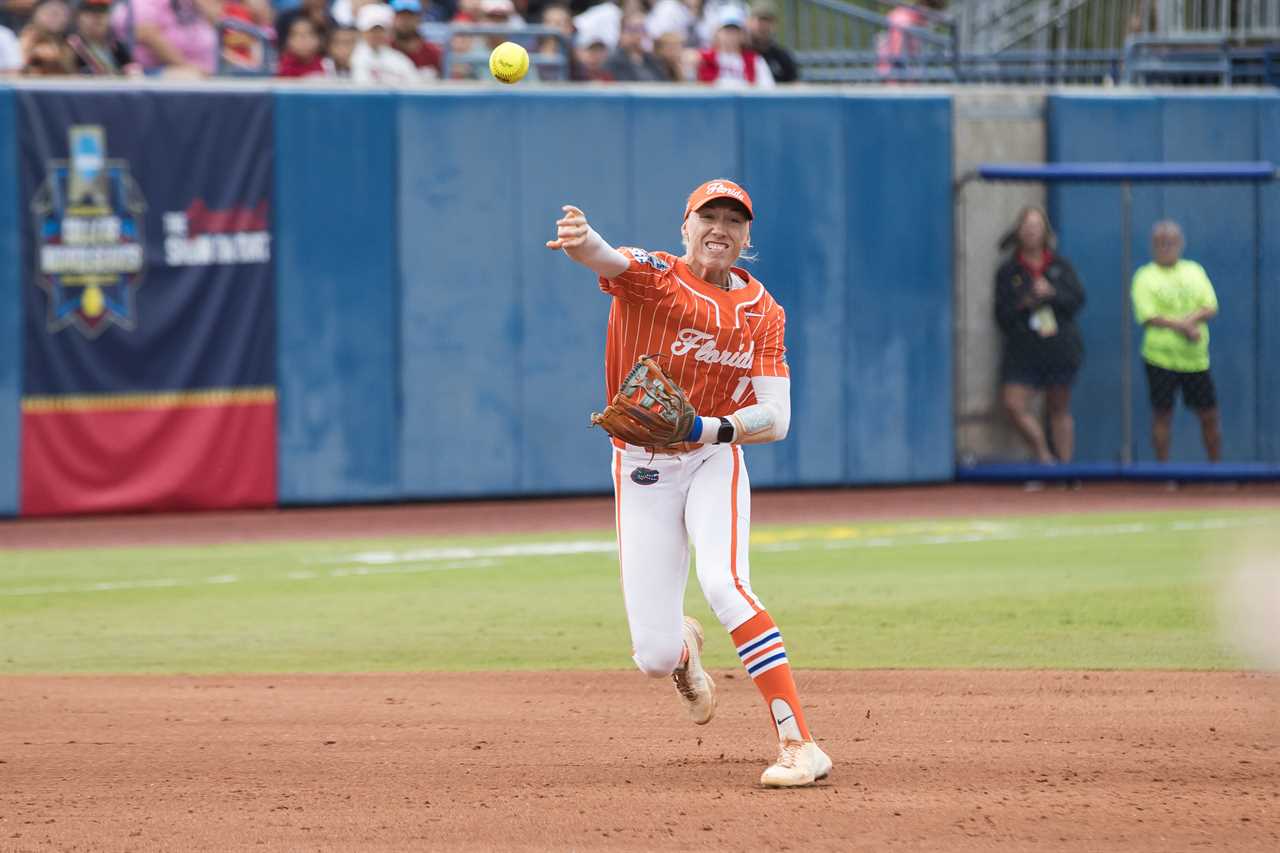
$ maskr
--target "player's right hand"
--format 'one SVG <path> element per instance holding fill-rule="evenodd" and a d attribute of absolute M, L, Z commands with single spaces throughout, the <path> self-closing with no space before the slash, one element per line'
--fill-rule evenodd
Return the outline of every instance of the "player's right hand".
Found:
<path fill-rule="evenodd" d="M 589 231 L 589 227 L 585 214 L 577 207 L 570 205 L 566 205 L 562 207 L 565 215 L 556 221 L 557 231 L 557 238 L 546 242 L 546 247 L 553 250 L 577 248 L 585 243 Z"/>

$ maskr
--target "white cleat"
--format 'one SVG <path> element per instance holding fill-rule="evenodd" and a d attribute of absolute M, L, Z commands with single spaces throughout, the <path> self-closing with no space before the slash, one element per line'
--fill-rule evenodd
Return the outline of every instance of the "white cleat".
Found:
<path fill-rule="evenodd" d="M 785 740 L 780 743 L 780 752 L 778 761 L 764 771 L 761 777 L 761 785 L 774 788 L 807 786 L 827 777 L 833 767 L 831 759 L 812 741 Z"/>
<path fill-rule="evenodd" d="M 695 724 L 704 725 L 712 719 L 716 706 L 716 695 L 714 680 L 703 668 L 700 661 L 700 654 L 704 639 L 703 630 L 696 619 L 686 616 L 683 625 L 684 642 L 688 652 L 686 662 L 672 673 L 672 679 L 691 719 Z"/>

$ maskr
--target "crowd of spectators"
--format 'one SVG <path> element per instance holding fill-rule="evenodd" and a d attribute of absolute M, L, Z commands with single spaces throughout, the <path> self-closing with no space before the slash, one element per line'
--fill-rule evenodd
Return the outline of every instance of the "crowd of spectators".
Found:
<path fill-rule="evenodd" d="M 768 87 L 797 80 L 796 62 L 774 37 L 778 15 L 774 0 L 0 0 L 0 74 L 204 77 L 227 71 L 266 72 L 285 78 L 346 78 L 372 85 L 396 85 L 426 80 L 486 78 L 489 51 L 503 40 L 524 44 L 533 57 L 528 78 L 590 82 L 684 82 L 731 88 Z M 472 31 L 450 25 L 471 25 Z"/>

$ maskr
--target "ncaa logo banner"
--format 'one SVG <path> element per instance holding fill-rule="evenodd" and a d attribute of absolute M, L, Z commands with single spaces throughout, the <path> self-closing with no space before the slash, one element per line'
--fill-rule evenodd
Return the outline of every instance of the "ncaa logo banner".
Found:
<path fill-rule="evenodd" d="M 22 258 L 24 341 L 20 506 L 23 515 L 268 505 L 275 504 L 275 315 L 272 253 L 273 107 L 267 93 L 205 93 L 194 99 L 179 91 L 113 90 L 93 93 L 29 90 L 16 92 L 23 225 Z"/>

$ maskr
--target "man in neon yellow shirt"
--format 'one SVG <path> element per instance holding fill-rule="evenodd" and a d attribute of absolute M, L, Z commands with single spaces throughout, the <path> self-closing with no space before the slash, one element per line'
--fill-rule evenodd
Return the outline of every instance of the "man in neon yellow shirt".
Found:
<path fill-rule="evenodd" d="M 1168 461 L 1174 404 L 1179 388 L 1186 405 L 1197 412 L 1208 458 L 1215 463 L 1220 459 L 1221 433 L 1215 388 L 1209 370 L 1209 334 L 1207 324 L 1218 312 L 1217 298 L 1208 276 L 1200 264 L 1181 258 L 1184 242 L 1182 231 L 1176 222 L 1164 220 L 1152 227 L 1153 260 L 1134 274 L 1131 293 L 1135 320 L 1145 327 L 1142 355 L 1148 378 L 1151 405 L 1153 410 L 1152 437 L 1157 460 Z"/>

